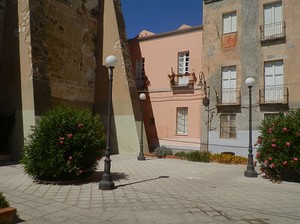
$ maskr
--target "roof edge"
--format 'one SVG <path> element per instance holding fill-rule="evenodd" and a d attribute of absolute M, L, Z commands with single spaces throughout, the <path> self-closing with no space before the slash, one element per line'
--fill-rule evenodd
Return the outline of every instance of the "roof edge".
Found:
<path fill-rule="evenodd" d="M 180 34 L 186 33 L 193 32 L 200 30 L 203 30 L 203 25 L 199 25 L 199 26 L 188 27 L 186 28 L 178 29 L 173 31 L 161 33 L 159 34 L 155 34 L 147 36 L 139 37 L 138 35 L 135 37 L 131 39 L 129 39 L 129 41 L 134 40 L 142 41 L 147 40 L 155 39 L 170 36 Z"/>

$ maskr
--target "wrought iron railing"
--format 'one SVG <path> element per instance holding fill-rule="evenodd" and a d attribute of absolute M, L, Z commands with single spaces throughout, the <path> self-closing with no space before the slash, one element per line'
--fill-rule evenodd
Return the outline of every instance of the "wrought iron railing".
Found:
<path fill-rule="evenodd" d="M 194 85 L 197 79 L 195 75 L 195 73 L 176 74 L 175 74 L 173 72 L 172 75 L 168 75 L 170 83 L 170 85 L 172 89 L 183 88 L 187 87 L 188 88 L 194 88 Z"/>
<path fill-rule="evenodd" d="M 240 105 L 241 103 L 241 91 L 239 89 L 231 88 L 224 88 L 226 89 L 222 89 L 220 93 L 222 94 L 217 94 L 217 105 Z"/>
<path fill-rule="evenodd" d="M 284 38 L 286 34 L 286 30 L 285 21 L 280 21 L 282 22 L 270 23 L 272 24 L 267 24 L 260 26 L 261 37 L 261 41 L 272 40 L 277 39 Z"/>
<path fill-rule="evenodd" d="M 289 100 L 289 94 L 288 89 L 287 87 L 279 86 L 268 86 L 270 87 L 266 87 L 259 90 L 259 100 L 260 104 L 287 104 Z"/>

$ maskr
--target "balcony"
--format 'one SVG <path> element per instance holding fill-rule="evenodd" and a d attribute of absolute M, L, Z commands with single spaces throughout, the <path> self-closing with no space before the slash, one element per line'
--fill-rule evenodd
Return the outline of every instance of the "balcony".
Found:
<path fill-rule="evenodd" d="M 173 91 L 190 90 L 194 91 L 194 85 L 197 79 L 194 72 L 192 73 L 178 74 L 172 73 L 172 75 L 168 75 L 168 76 L 170 80 L 170 85 Z"/>
<path fill-rule="evenodd" d="M 260 36 L 261 42 L 267 42 L 271 41 L 280 40 L 284 39 L 286 35 L 286 30 L 285 21 L 283 21 L 279 22 L 270 24 L 267 24 L 260 26 Z"/>
<path fill-rule="evenodd" d="M 241 104 L 241 91 L 238 89 L 229 88 L 227 89 L 222 89 L 221 94 L 216 93 L 217 98 L 216 99 L 216 105 L 218 113 L 227 112 L 240 112 L 241 108 L 240 106 Z"/>
<path fill-rule="evenodd" d="M 235 89 L 229 88 L 227 89 L 222 89 L 221 94 L 222 95 L 217 94 L 217 106 L 225 106 L 236 105 L 240 105 L 241 103 L 241 91 L 239 89 Z"/>
<path fill-rule="evenodd" d="M 288 104 L 289 100 L 289 94 L 288 89 L 287 87 L 279 86 L 269 86 L 271 87 L 266 87 L 262 89 L 259 90 L 259 103 L 262 104 Z"/>

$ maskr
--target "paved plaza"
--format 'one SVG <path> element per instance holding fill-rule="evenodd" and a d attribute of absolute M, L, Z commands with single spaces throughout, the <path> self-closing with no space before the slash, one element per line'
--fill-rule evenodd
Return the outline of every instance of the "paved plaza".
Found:
<path fill-rule="evenodd" d="M 215 223 L 254 224 L 300 224 L 300 184 L 287 182 L 273 183 L 265 179 L 260 175 L 256 178 L 248 178 L 243 176 L 247 165 L 228 165 L 213 163 L 203 163 L 172 159 L 165 159 L 149 158 L 145 161 L 137 161 L 136 156 L 114 155 L 112 159 L 112 166 L 111 171 L 116 186 L 115 190 L 105 191 L 99 190 L 98 186 L 104 166 L 102 158 L 99 164 L 99 169 L 93 178 L 87 183 L 76 185 L 48 185 L 36 183 L 25 174 L 20 164 L 7 164 L 0 167 L 0 189 L 13 207 L 17 208 L 17 218 L 16 223 L 45 224 L 61 223 L 68 224 L 145 224 L 173 224 L 206 223 L 211 224 Z"/>

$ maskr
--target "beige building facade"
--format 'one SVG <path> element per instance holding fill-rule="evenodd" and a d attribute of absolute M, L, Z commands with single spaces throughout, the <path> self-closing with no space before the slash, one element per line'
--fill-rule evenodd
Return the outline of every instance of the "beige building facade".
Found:
<path fill-rule="evenodd" d="M 300 106 L 300 95 L 298 91 L 300 84 L 299 60 L 300 52 L 300 21 L 298 17 L 298 10 L 300 6 L 300 1 L 288 0 L 246 0 L 204 0 L 203 29 L 203 68 L 207 75 L 210 92 L 210 114 L 211 119 L 208 137 L 203 130 L 202 140 L 209 138 L 209 149 L 213 152 L 231 151 L 238 155 L 246 156 L 248 152 L 249 108 L 249 92 L 245 82 L 246 78 L 251 77 L 255 79 L 252 89 L 252 113 L 253 143 L 259 134 L 258 128 L 262 120 L 269 116 L 275 116 L 280 112 L 287 112 Z M 207 120 L 206 116 L 202 116 L 202 124 Z M 204 131 L 208 127 L 202 126 Z"/>
<path fill-rule="evenodd" d="M 13 115 L 15 120 L 10 140 L 6 149 L 0 148 L 0 154 L 8 154 L 12 159 L 17 160 L 21 157 L 24 140 L 30 132 L 30 127 L 36 125 L 36 121 L 44 112 L 57 105 L 65 104 L 88 108 L 101 118 L 106 126 L 108 95 L 108 70 L 105 64 L 105 58 L 112 53 L 118 58 L 113 85 L 113 107 L 114 115 L 112 131 L 112 152 L 117 153 L 138 155 L 139 149 L 139 128 L 141 123 L 139 102 L 129 57 L 129 53 L 120 1 L 105 0 L 101 1 L 95 0 L 86 1 L 76 0 L 69 1 L 55 0 L 38 1 L 34 0 L 0 0 L 0 98 L 1 106 L 0 113 L 6 115 Z M 144 148 L 147 150 L 147 143 Z"/>

